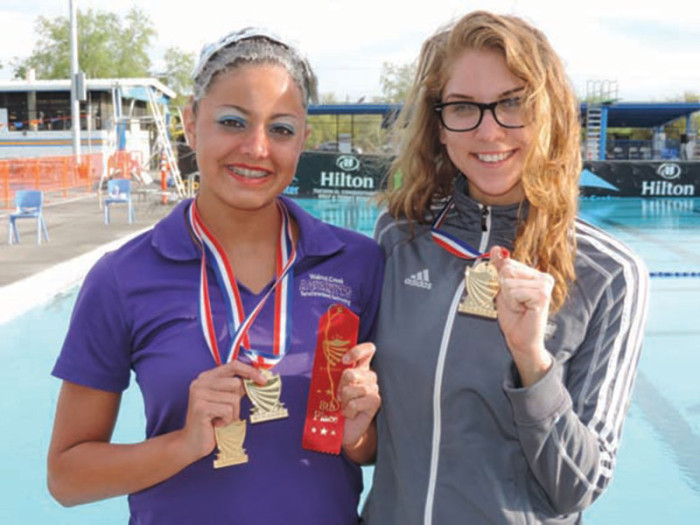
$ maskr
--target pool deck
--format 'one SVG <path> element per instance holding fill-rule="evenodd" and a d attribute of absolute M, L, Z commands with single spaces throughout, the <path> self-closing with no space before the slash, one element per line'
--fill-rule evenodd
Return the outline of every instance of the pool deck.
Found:
<path fill-rule="evenodd" d="M 135 220 L 131 225 L 127 221 L 127 207 L 121 204 L 112 206 L 110 225 L 104 225 L 104 215 L 97 194 L 86 194 L 46 199 L 44 207 L 44 217 L 46 221 L 50 240 L 36 245 L 36 220 L 26 219 L 17 221 L 21 244 L 8 244 L 9 210 L 0 210 L 0 234 L 0 324 L 45 301 L 80 282 L 85 273 L 102 254 L 118 247 L 129 239 L 148 229 L 171 210 L 175 203 L 161 204 L 159 194 L 154 194 L 133 197 Z"/>

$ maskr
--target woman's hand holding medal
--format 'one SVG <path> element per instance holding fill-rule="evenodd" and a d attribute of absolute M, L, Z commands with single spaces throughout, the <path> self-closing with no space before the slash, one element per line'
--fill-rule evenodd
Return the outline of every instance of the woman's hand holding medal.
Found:
<path fill-rule="evenodd" d="M 341 412 L 345 419 L 342 444 L 343 450 L 357 462 L 363 463 L 371 459 L 364 454 L 361 450 L 371 449 L 373 456 L 375 435 L 373 420 L 381 404 L 381 398 L 379 392 L 376 373 L 370 369 L 370 362 L 376 350 L 372 343 L 363 343 L 354 347 L 343 356 L 343 365 L 352 367 L 343 371 L 338 388 L 338 397 L 341 402 Z"/>
<path fill-rule="evenodd" d="M 549 312 L 549 307 L 554 281 L 552 276 L 507 257 L 507 252 L 500 247 L 494 246 L 490 251 L 492 262 L 498 272 L 500 288 L 496 301 L 498 321 L 514 361 L 518 369 L 523 387 L 529 386 L 537 382 L 552 366 L 553 358 L 543 345 Z"/>
<path fill-rule="evenodd" d="M 264 385 L 267 381 L 261 371 L 250 365 L 234 360 L 201 373 L 190 385 L 189 399 L 185 426 L 182 431 L 186 450 L 198 459 L 211 453 L 216 446 L 215 433 L 215 427 L 223 427 L 232 422 L 240 419 L 240 402 L 245 393 L 243 378 L 254 380 L 257 384 Z"/>

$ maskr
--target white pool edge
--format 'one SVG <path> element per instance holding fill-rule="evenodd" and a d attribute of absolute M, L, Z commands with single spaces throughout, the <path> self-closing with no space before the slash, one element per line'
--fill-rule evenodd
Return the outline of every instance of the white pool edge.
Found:
<path fill-rule="evenodd" d="M 20 316 L 33 308 L 46 303 L 59 294 L 66 291 L 81 282 L 89 270 L 101 256 L 110 251 L 115 250 L 133 238 L 149 230 L 152 226 L 143 229 L 129 234 L 116 240 L 98 247 L 91 251 L 66 261 L 59 263 L 33 275 L 0 288 L 0 325 L 8 322 Z"/>

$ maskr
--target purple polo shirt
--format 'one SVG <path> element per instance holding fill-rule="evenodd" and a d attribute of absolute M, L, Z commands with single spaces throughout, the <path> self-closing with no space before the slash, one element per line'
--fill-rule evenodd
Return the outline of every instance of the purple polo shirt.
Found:
<path fill-rule="evenodd" d="M 287 419 L 248 425 L 244 444 L 249 463 L 220 469 L 213 469 L 214 453 L 196 462 L 168 480 L 129 497 L 132 524 L 187 524 L 276 523 L 333 524 L 356 523 L 358 499 L 362 489 L 361 470 L 343 455 L 336 456 L 301 449 L 302 433 L 319 319 L 332 303 L 345 304 L 360 316 L 359 342 L 369 339 L 378 305 L 383 269 L 382 251 L 369 237 L 319 221 L 288 199 L 283 199 L 299 227 L 298 258 L 294 268 L 291 334 L 287 355 L 274 370 L 282 375 L 282 401 L 290 413 Z M 189 202 L 183 202 L 148 232 L 103 257 L 87 275 L 77 299 L 66 338 L 53 372 L 56 377 L 97 389 L 121 393 L 128 385 L 132 369 L 143 395 L 147 421 L 146 438 L 183 428 L 185 421 L 189 384 L 201 372 L 216 366 L 204 340 L 198 317 L 200 254 L 187 226 L 185 213 Z M 230 340 L 225 305 L 213 271 L 209 267 L 209 286 L 219 347 L 227 351 Z M 274 299 L 269 299 L 249 333 L 253 349 L 270 350 Z M 249 313 L 268 288 L 256 295 L 239 284 L 245 311 Z M 240 414 L 247 416 L 251 406 L 245 397 Z"/>

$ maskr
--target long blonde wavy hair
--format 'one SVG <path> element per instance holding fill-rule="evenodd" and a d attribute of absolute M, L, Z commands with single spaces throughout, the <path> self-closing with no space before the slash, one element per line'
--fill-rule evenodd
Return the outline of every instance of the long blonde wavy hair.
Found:
<path fill-rule="evenodd" d="M 555 280 L 551 308 L 555 312 L 564 302 L 569 284 L 574 278 L 575 239 L 573 233 L 574 220 L 577 213 L 578 183 L 581 167 L 579 107 L 573 90 L 565 74 L 563 64 L 542 33 L 518 17 L 477 11 L 463 17 L 450 27 L 440 30 L 422 45 L 415 79 L 394 129 L 399 140 L 399 152 L 389 173 L 400 174 L 401 183 L 395 188 L 390 176 L 389 190 L 383 197 L 393 217 L 407 217 L 411 222 L 426 223 L 431 220 L 431 203 L 452 195 L 455 179 L 459 174 L 439 139 L 440 121 L 434 109 L 451 74 L 452 64 L 466 50 L 496 50 L 504 55 L 508 69 L 524 83 L 523 108 L 533 138 L 523 166 L 522 185 L 530 208 L 516 235 L 513 257 L 553 276 Z"/>

